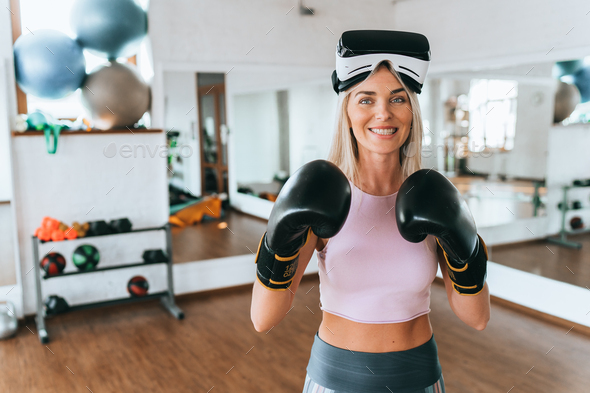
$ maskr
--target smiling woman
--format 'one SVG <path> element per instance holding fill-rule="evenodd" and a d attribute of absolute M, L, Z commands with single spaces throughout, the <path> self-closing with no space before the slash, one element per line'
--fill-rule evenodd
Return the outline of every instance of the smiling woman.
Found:
<path fill-rule="evenodd" d="M 362 189 L 374 195 L 388 195 L 399 188 L 402 180 L 395 182 L 385 182 L 360 175 L 359 168 L 367 164 L 367 159 L 375 159 L 382 164 L 390 162 L 391 154 L 396 157 L 394 161 L 401 164 L 394 176 L 401 179 L 421 168 L 421 155 L 415 153 L 421 151 L 423 130 L 421 113 L 416 92 L 408 88 L 404 80 L 387 59 L 378 63 L 368 78 L 352 88 L 339 94 L 337 128 L 334 134 L 328 160 L 337 164 L 355 184 L 361 184 Z M 354 164 L 357 160 L 360 164 Z"/>
<path fill-rule="evenodd" d="M 267 232 L 261 240 L 256 258 L 258 279 L 253 288 L 251 318 L 256 330 L 262 332 L 279 323 L 287 314 L 314 249 L 318 251 L 322 321 L 313 341 L 303 393 L 320 391 L 346 393 L 383 391 L 444 392 L 444 383 L 437 348 L 429 318 L 430 288 L 440 264 L 449 302 L 455 313 L 466 325 L 478 330 L 484 329 L 489 319 L 489 295 L 485 277 L 487 257 L 483 241 L 478 237 L 473 219 L 455 187 L 443 176 L 433 171 L 420 170 L 420 154 L 422 135 L 422 121 L 417 96 L 423 84 L 430 56 L 428 40 L 420 34 L 394 31 L 350 31 L 343 34 L 338 45 L 336 70 L 331 79 L 338 96 L 336 126 L 328 161 L 317 160 L 303 166 L 285 185 L 271 213 Z M 402 210 L 390 214 L 393 207 L 402 205 Z"/>
<path fill-rule="evenodd" d="M 352 91 L 353 98 L 348 100 L 347 111 L 352 130 L 356 139 L 362 166 L 369 161 L 386 162 L 390 154 L 397 156 L 396 161 L 401 162 L 399 155 L 400 149 L 407 139 L 412 129 L 413 112 L 409 102 L 408 95 L 398 79 L 385 62 L 379 64 L 374 74 Z M 382 194 L 387 195 L 393 192 L 389 190 L 379 190 Z M 395 184 L 390 185 L 395 188 Z"/>

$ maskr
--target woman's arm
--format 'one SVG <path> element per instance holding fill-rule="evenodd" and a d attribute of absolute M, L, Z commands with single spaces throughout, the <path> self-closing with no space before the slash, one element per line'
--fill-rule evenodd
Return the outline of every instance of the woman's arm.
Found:
<path fill-rule="evenodd" d="M 485 328 L 490 318 L 490 297 L 487 283 L 485 283 L 482 290 L 476 295 L 469 296 L 461 295 L 454 290 L 451 280 L 448 274 L 446 262 L 442 248 L 437 243 L 437 251 L 439 263 L 441 269 L 450 306 L 454 313 L 467 325 L 481 331 Z"/>
<path fill-rule="evenodd" d="M 257 332 L 265 332 L 274 326 L 281 322 L 291 308 L 295 294 L 299 285 L 305 270 L 312 256 L 318 242 L 318 238 L 312 231 L 310 237 L 305 246 L 301 249 L 298 264 L 297 270 L 290 288 L 283 291 L 275 291 L 267 289 L 257 280 L 254 282 L 251 309 L 251 317 L 254 327 Z"/>

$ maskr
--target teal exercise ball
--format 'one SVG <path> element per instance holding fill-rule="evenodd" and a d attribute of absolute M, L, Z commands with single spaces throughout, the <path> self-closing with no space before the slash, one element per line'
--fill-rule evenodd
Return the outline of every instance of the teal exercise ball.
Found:
<path fill-rule="evenodd" d="M 14 61 L 16 81 L 22 90 L 27 94 L 46 99 L 60 99 L 77 90 L 81 85 L 86 75 L 85 69 L 86 65 L 82 47 L 74 40 L 62 32 L 48 29 L 42 29 L 19 37 L 14 45 Z"/>
<path fill-rule="evenodd" d="M 581 94 L 581 102 L 584 103 L 590 101 L 590 66 L 588 67 L 582 68 L 573 75 L 574 79 L 574 83 L 579 90 Z"/>
<path fill-rule="evenodd" d="M 560 78 L 567 75 L 572 75 L 579 71 L 583 66 L 583 60 L 572 60 L 566 61 L 556 62 L 553 68 L 553 74 L 555 78 Z"/>
<path fill-rule="evenodd" d="M 82 103 L 88 110 L 96 128 L 104 130 L 114 128 L 121 128 L 133 125 L 140 120 L 149 107 L 151 99 L 149 85 L 145 83 L 134 65 L 115 62 L 110 62 L 94 69 L 87 77 L 82 90 Z"/>
<path fill-rule="evenodd" d="M 113 59 L 132 56 L 136 54 L 143 39 L 147 33 L 147 13 L 136 1 L 130 0 L 77 0 L 74 4 L 71 11 L 70 22 L 72 28 L 80 45 L 97 56 Z"/>

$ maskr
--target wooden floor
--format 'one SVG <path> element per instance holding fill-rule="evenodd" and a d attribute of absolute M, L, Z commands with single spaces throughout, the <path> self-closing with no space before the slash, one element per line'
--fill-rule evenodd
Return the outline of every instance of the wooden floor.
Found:
<path fill-rule="evenodd" d="M 178 321 L 169 316 L 156 301 L 67 314 L 48 320 L 48 330 L 52 341 L 46 346 L 39 343 L 33 321 L 29 319 L 20 329 L 16 338 L 0 342 L 0 393 L 121 392 L 247 392 L 295 393 L 301 391 L 313 338 L 321 319 L 317 276 L 305 277 L 296 296 L 293 308 L 283 322 L 266 333 L 258 333 L 253 329 L 249 316 L 251 287 L 245 287 L 179 297 L 178 304 L 185 311 L 186 319 Z M 432 288 L 431 318 L 448 393 L 520 393 L 587 392 L 590 338 L 579 333 L 574 325 L 573 329 L 558 327 L 494 304 L 490 323 L 482 333 L 466 326 L 452 313 L 442 286 L 435 282 Z"/>
<path fill-rule="evenodd" d="M 240 255 L 256 253 L 260 240 L 266 229 L 267 221 L 238 211 L 230 208 L 224 211 L 224 216 L 218 220 L 205 220 L 200 223 L 182 228 L 172 226 L 173 263 L 181 263 Z"/>
<path fill-rule="evenodd" d="M 571 236 L 567 239 L 582 243 L 582 249 L 572 249 L 556 245 L 545 240 L 540 240 L 490 247 L 490 259 L 497 263 L 534 274 L 560 281 L 583 287 L 590 287 L 590 233 Z"/>

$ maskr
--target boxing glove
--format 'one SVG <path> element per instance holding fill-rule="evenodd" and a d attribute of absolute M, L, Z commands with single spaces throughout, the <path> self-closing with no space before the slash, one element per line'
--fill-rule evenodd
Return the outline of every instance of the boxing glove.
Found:
<path fill-rule="evenodd" d="M 335 164 L 324 160 L 316 160 L 306 164 L 290 177 L 279 194 L 270 215 L 267 229 L 260 242 L 256 256 L 257 278 L 264 287 L 271 290 L 284 291 L 290 286 L 296 273 L 300 249 L 307 243 L 312 232 L 321 238 L 331 238 L 339 232 L 347 218 L 351 202 L 351 189 L 347 178 Z"/>
<path fill-rule="evenodd" d="M 428 235 L 435 236 L 444 253 L 447 264 L 447 270 L 455 291 L 462 295 L 476 295 L 482 290 L 485 282 L 487 262 L 487 248 L 482 238 L 478 235 L 475 223 L 467 205 L 457 188 L 443 175 L 433 170 L 422 169 L 409 176 L 400 187 L 396 201 L 396 218 L 399 231 L 403 238 L 411 242 L 420 242 Z"/>

